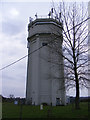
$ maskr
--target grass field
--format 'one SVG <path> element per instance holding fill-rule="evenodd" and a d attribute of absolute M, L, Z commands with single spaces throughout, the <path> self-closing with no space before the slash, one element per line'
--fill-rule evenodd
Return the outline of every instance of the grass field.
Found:
<path fill-rule="evenodd" d="M 74 109 L 74 105 L 70 104 L 72 105 L 62 106 L 54 106 L 56 107 L 48 106 L 44 106 L 42 111 L 41 109 L 40 111 L 40 106 L 36 106 L 24 105 L 20 106 L 22 105 L 15 105 L 12 103 L 6 103 L 6 102 L 2 104 L 2 117 L 5 118 L 88 118 L 89 113 L 88 112 L 88 103 L 80 103 L 80 110 L 76 110 Z"/>

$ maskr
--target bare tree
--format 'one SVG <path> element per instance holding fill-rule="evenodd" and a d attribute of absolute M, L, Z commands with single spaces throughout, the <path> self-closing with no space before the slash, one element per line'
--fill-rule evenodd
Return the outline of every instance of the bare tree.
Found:
<path fill-rule="evenodd" d="M 84 8 L 86 7 L 83 4 L 75 3 L 76 2 L 68 4 L 67 4 L 63 2 L 61 4 L 60 2 L 59 8 L 60 12 L 57 12 L 54 6 L 54 10 L 55 12 L 56 18 L 59 22 L 63 22 L 63 28 L 62 26 L 63 32 L 63 47 L 60 51 L 58 48 L 60 47 L 56 47 L 56 43 L 58 41 L 54 41 L 54 43 L 55 45 L 49 45 L 49 47 L 53 47 L 54 51 L 56 51 L 61 57 L 61 55 L 63 56 L 64 62 L 65 75 L 65 79 L 66 87 L 70 89 L 70 88 L 75 87 L 76 89 L 76 95 L 75 104 L 75 108 L 78 109 L 80 108 L 79 103 L 79 98 L 80 96 L 79 91 L 80 87 L 88 87 L 87 82 L 90 80 L 87 78 L 88 70 L 88 34 L 89 36 L 87 21 L 88 23 L 87 8 L 88 7 Z M 60 33 L 60 31 L 56 31 L 59 33 Z M 59 63 L 55 62 L 57 63 L 55 64 L 61 64 Z M 56 39 L 57 39 L 57 37 L 53 38 Z M 63 55 L 61 51 L 62 52 L 63 49 Z"/>
<path fill-rule="evenodd" d="M 15 95 L 11 94 L 9 95 L 10 99 L 13 99 L 15 97 L 13 96 Z"/>

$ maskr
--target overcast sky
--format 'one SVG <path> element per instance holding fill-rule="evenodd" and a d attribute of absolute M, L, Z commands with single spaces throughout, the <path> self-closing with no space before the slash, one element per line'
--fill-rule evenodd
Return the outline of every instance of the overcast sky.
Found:
<path fill-rule="evenodd" d="M 27 30 L 28 26 L 29 18 L 30 17 L 34 18 L 36 13 L 40 16 L 44 15 L 47 16 L 52 6 L 51 1 L 53 0 L 49 0 L 47 1 L 49 2 L 44 2 L 48 0 L 41 2 L 40 0 L 36 2 L 36 0 L 33 0 L 33 2 L 30 2 L 30 0 L 26 0 L 26 2 L 22 0 L 18 0 L 19 2 L 16 0 L 15 1 L 7 0 L 9 1 L 3 0 L 0 2 L 0 26 L 3 26 L 1 27 L 0 28 L 0 68 L 1 68 L 13 62 L 26 55 L 27 53 Z M 14 94 L 15 97 L 25 97 L 26 89 L 26 83 L 27 65 L 27 58 L 26 58 L 21 61 L 1 71 L 0 72 L 0 77 L 3 79 L 0 79 L 0 89 L 2 86 L 2 94 L 0 90 L 0 93 L 2 95 L 7 97 L 11 94 Z M 88 94 L 87 90 L 83 90 L 85 91 L 82 91 L 82 96 L 88 95 Z M 70 92 L 72 96 L 75 92 Z M 2 81 L 2 85 L 1 83 Z"/>

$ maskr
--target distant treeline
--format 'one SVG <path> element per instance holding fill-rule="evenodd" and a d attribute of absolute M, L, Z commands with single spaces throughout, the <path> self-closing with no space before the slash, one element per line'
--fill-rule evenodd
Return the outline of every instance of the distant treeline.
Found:
<path fill-rule="evenodd" d="M 79 101 L 80 99 L 80 102 L 90 102 L 90 97 L 80 97 Z M 70 103 L 71 103 L 75 101 L 75 97 L 70 97 Z"/>
<path fill-rule="evenodd" d="M 2 96 L 2 102 L 11 102 L 18 101 L 18 104 L 25 104 L 25 98 L 15 97 L 17 98 L 7 98 Z"/>
<path fill-rule="evenodd" d="M 25 100 L 27 99 L 18 97 L 14 98 L 7 98 L 0 95 L 0 98 L 2 98 L 2 102 L 11 102 L 18 101 L 18 104 L 25 104 Z M 90 102 L 90 97 L 80 97 L 80 102 Z M 70 95 L 69 100 L 70 98 L 70 103 L 76 102 L 75 101 L 75 97 L 71 97 Z M 0 99 L 0 101 L 1 101 L 1 100 Z"/>

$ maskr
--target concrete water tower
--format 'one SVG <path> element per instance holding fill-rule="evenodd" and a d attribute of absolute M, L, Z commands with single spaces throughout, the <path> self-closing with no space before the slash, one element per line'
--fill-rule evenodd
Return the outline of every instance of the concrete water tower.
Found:
<path fill-rule="evenodd" d="M 27 75 L 26 94 L 26 103 L 29 104 L 39 105 L 43 103 L 48 103 L 46 104 L 51 105 L 51 104 L 54 106 L 62 104 L 65 105 L 65 95 L 64 76 L 63 60 L 62 56 L 60 54 L 58 55 L 59 52 L 62 53 L 62 44 L 63 40 L 62 33 L 62 23 L 52 18 L 35 18 L 37 19 L 33 21 L 31 20 L 28 26 L 28 55 Z"/>

